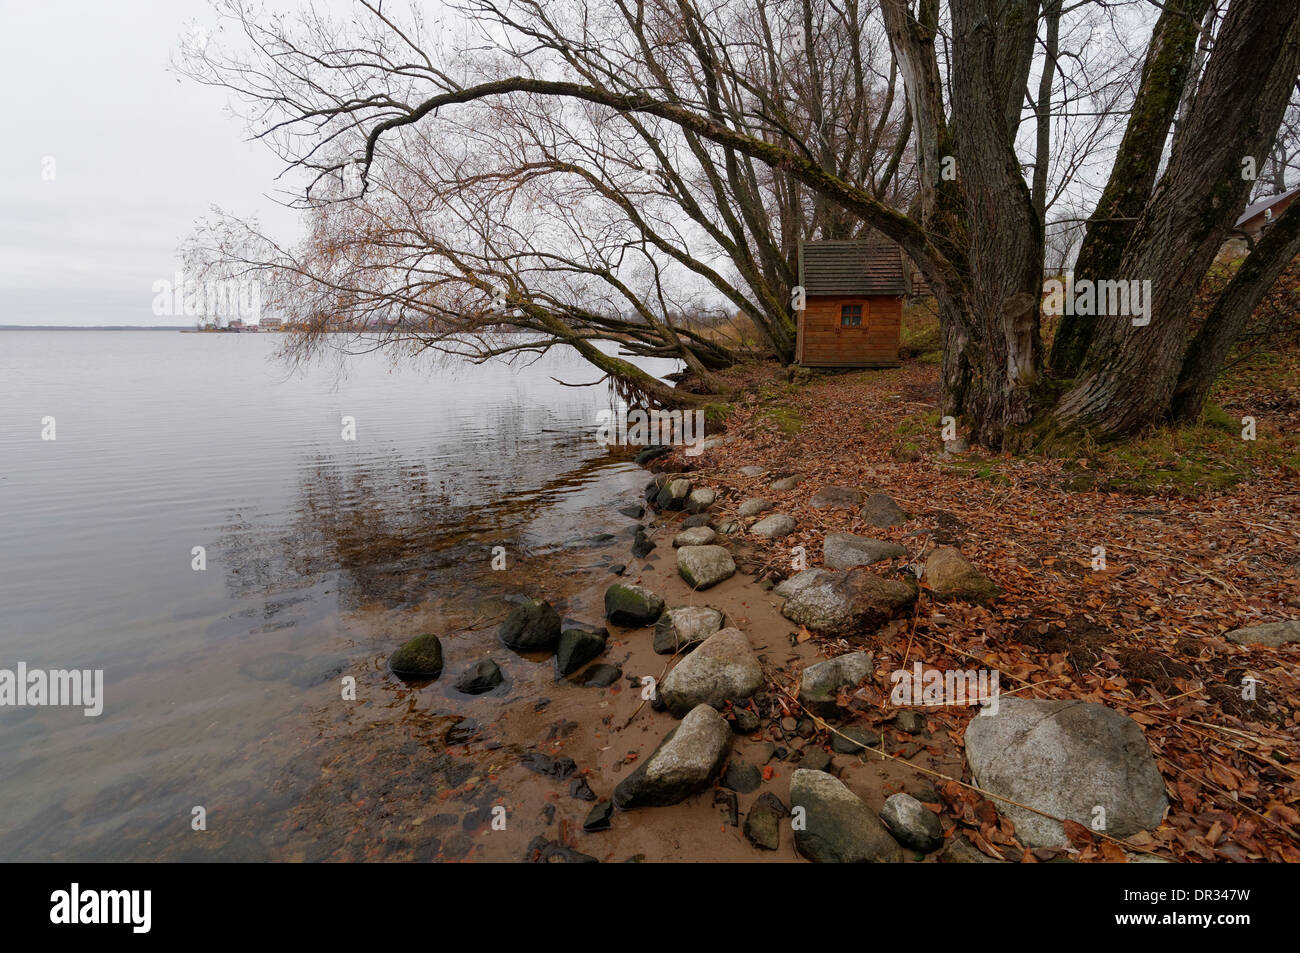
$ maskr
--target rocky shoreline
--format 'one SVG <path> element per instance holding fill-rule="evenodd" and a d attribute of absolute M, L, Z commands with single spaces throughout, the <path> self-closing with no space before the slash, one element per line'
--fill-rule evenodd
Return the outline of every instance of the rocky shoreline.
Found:
<path fill-rule="evenodd" d="M 814 511 L 849 511 L 885 536 L 913 520 L 888 494 L 855 487 L 810 485 L 799 475 L 740 466 L 735 474 L 672 470 L 668 451 L 653 447 L 637 459 L 660 470 L 649 479 L 641 501 L 616 507 L 620 515 L 637 522 L 626 563 L 612 564 L 600 598 L 601 623 L 565 618 L 543 598 L 518 602 L 497 630 L 501 645 L 534 661 L 551 660 L 557 680 L 600 692 L 597 701 L 571 704 L 572 728 L 526 750 L 521 764 L 588 806 L 570 819 L 548 806 L 522 857 L 530 861 L 661 860 L 746 860 L 999 862 L 1034 851 L 1034 859 L 1069 860 L 1074 824 L 1115 845 L 1160 825 L 1168 805 L 1164 783 L 1139 723 L 1095 701 L 1021 698 L 966 698 L 964 732 L 933 716 L 962 706 L 918 697 L 909 706 L 892 705 L 888 690 L 898 673 L 873 650 L 880 637 L 906 629 L 923 588 L 929 605 L 992 604 L 1002 590 L 954 546 L 937 543 L 942 527 L 921 527 L 922 553 L 886 538 L 843 532 L 826 533 L 820 567 L 778 545 L 798 524 L 780 509 L 780 495 L 801 494 Z M 394 651 L 389 668 L 405 677 L 436 678 L 443 673 L 437 638 L 426 634 Z M 489 691 L 501 682 L 500 669 L 483 657 L 452 674 L 460 692 Z M 1162 859 L 1135 846 L 1122 855 L 1129 860 Z"/>

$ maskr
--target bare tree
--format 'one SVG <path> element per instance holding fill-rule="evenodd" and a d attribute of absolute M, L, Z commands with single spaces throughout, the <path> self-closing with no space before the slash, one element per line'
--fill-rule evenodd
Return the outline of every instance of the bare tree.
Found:
<path fill-rule="evenodd" d="M 464 10 L 490 52 L 435 60 L 421 38 L 373 4 L 359 36 L 320 35 L 320 17 L 305 18 L 308 36 L 290 39 L 282 21 L 260 28 L 237 2 L 226 8 L 263 56 L 196 67 L 199 77 L 239 89 L 263 110 L 267 128 L 294 166 L 326 177 L 359 160 L 367 188 L 405 150 L 410 130 L 455 130 L 454 113 L 531 107 L 541 97 L 580 106 L 603 128 L 628 130 L 694 163 L 684 181 L 711 198 L 716 230 L 756 311 L 769 315 L 777 353 L 789 315 L 771 293 L 782 286 L 784 227 L 774 232 L 766 198 L 792 187 L 814 197 L 811 210 L 788 198 L 789 219 L 810 214 L 824 231 L 854 220 L 895 240 L 924 272 L 937 296 L 944 347 L 944 403 L 985 445 L 1013 447 L 1041 442 L 1056 433 L 1085 431 L 1106 438 L 1135 432 L 1172 414 L 1174 393 L 1193 371 L 1189 301 L 1248 198 L 1252 183 L 1240 174 L 1245 158 L 1261 166 L 1275 139 L 1300 63 L 1300 0 L 1226 0 L 1202 63 L 1198 58 L 1208 0 L 1164 0 L 1154 25 L 1121 142 L 1082 241 L 1079 272 L 1108 282 L 1149 283 L 1139 322 L 1121 307 L 1063 323 L 1047 364 L 1040 330 L 1046 202 L 1036 202 L 1016 151 L 1043 13 L 1040 0 L 880 0 L 878 14 L 906 93 L 917 195 L 905 214 L 885 194 L 900 167 L 889 155 L 885 190 L 853 173 L 875 162 L 845 164 L 815 136 L 843 127 L 855 140 L 863 126 L 852 111 L 826 110 L 837 73 L 819 68 L 820 40 L 798 51 L 808 91 L 805 104 L 789 114 L 780 108 L 800 98 L 755 81 L 754 75 L 777 76 L 782 62 L 754 71 L 784 49 L 773 27 L 751 41 L 738 25 L 763 18 L 728 0 L 604 0 L 589 3 L 475 2 Z M 586 331 L 553 327 L 554 311 L 528 296 L 506 296 L 509 306 L 581 350 Z M 808 0 L 801 4 L 806 41 L 846 5 Z M 1247 280 L 1262 283 L 1275 270 L 1261 257 Z M 864 28 L 849 45 L 865 50 L 874 34 Z M 471 259 L 456 265 L 487 290 Z M 1230 336 L 1234 321 L 1221 321 L 1209 333 Z M 1285 255 L 1286 242 L 1255 251 Z M 1181 100 L 1183 124 L 1169 145 Z"/>

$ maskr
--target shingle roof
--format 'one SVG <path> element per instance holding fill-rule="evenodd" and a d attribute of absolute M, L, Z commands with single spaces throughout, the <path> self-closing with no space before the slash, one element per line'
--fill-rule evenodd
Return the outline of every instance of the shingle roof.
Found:
<path fill-rule="evenodd" d="M 863 240 L 843 240 L 802 242 L 800 246 L 799 282 L 807 295 L 866 296 L 878 295 L 901 296 L 905 294 L 904 256 L 899 246 L 880 237 Z"/>
<path fill-rule="evenodd" d="M 1235 227 L 1239 227 L 1245 222 L 1281 201 L 1295 194 L 1299 190 L 1295 188 L 1283 193 L 1262 199 L 1247 207 L 1235 223 Z"/>

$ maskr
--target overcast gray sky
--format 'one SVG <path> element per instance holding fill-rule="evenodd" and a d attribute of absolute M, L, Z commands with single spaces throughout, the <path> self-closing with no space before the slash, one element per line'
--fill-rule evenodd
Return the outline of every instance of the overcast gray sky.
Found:
<path fill-rule="evenodd" d="M 269 199 L 280 164 L 266 148 L 247 141 L 243 124 L 226 113 L 226 94 L 177 77 L 167 67 L 178 38 L 195 24 L 209 26 L 214 21 L 204 0 L 77 0 L 55 3 L 0 0 L 0 273 L 0 324 L 163 324 L 190 325 L 193 319 L 157 317 L 152 313 L 153 283 L 178 271 L 177 245 L 213 203 L 240 214 L 254 214 L 281 236 L 292 233 L 298 219 Z M 50 157 L 54 178 L 42 177 Z"/>

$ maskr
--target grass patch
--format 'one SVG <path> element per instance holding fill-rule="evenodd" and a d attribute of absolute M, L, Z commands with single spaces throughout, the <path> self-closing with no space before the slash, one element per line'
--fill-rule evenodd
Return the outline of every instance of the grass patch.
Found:
<path fill-rule="evenodd" d="M 787 436 L 791 436 L 800 432 L 804 425 L 804 419 L 802 413 L 797 409 L 785 404 L 778 404 L 763 408 L 759 415 L 760 419 L 770 422 L 778 431 Z"/>

